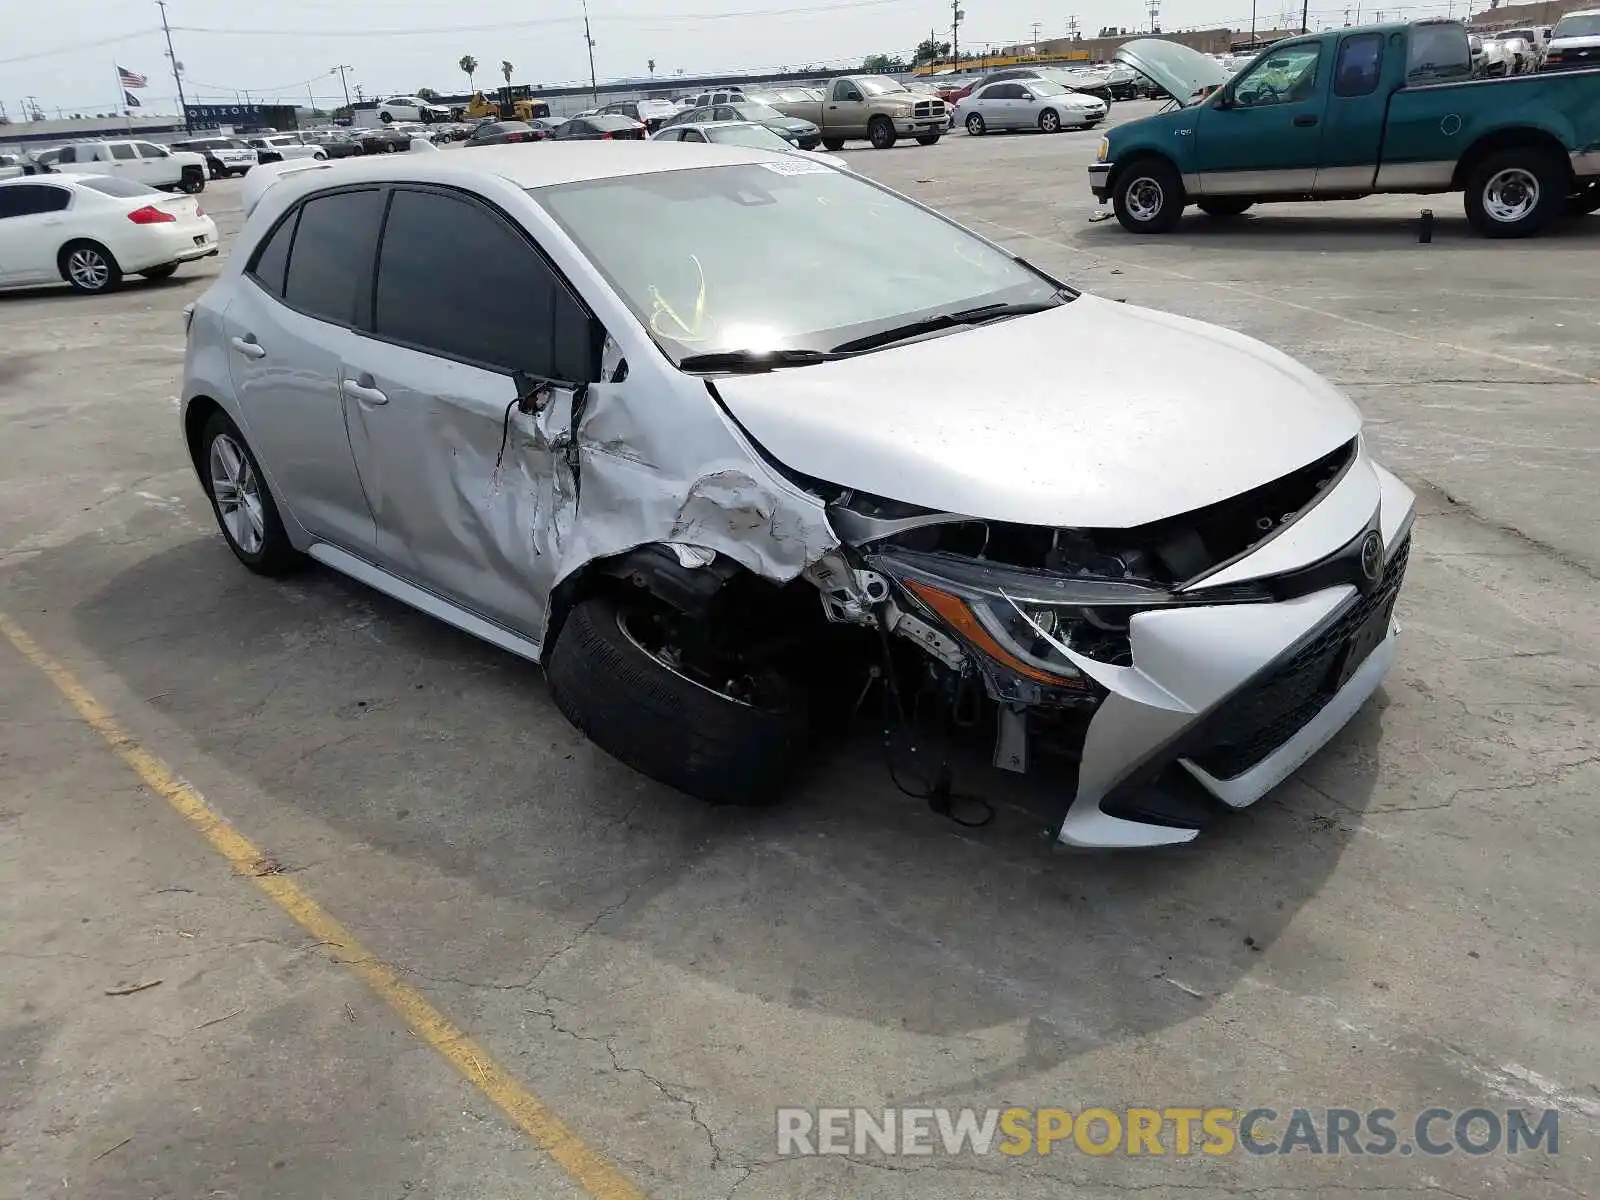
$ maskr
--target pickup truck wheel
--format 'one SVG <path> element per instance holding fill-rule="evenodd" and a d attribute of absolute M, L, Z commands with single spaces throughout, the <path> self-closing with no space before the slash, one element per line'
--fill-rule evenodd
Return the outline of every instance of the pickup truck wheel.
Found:
<path fill-rule="evenodd" d="M 1565 211 L 1567 215 L 1578 216 L 1590 214 L 1600 210 L 1600 181 L 1587 183 L 1578 191 L 1567 198 Z"/>
<path fill-rule="evenodd" d="M 553 696 L 562 714 L 607 753 L 653 779 L 710 803 L 760 806 L 775 799 L 787 780 L 807 742 L 808 723 L 804 692 L 777 675 L 745 668 L 696 669 L 688 664 L 675 639 L 673 614 L 631 600 L 624 603 L 602 594 L 576 604 L 563 625 L 547 667 Z"/>
<path fill-rule="evenodd" d="M 229 171 L 218 160 L 210 159 L 207 164 L 209 176 L 211 180 L 215 180 L 228 177 Z"/>
<path fill-rule="evenodd" d="M 182 176 L 179 186 L 180 190 L 187 194 L 198 194 L 204 191 L 206 183 L 204 171 L 197 167 L 184 167 Z"/>
<path fill-rule="evenodd" d="M 1059 114 L 1053 109 L 1046 109 L 1041 114 L 1038 122 L 1040 130 L 1044 133 L 1051 134 L 1059 132 L 1062 126 Z"/>
<path fill-rule="evenodd" d="M 1253 201 L 1238 199 L 1218 198 L 1196 200 L 1196 207 L 1209 216 L 1215 218 L 1230 218 L 1240 216 L 1252 206 Z"/>
<path fill-rule="evenodd" d="M 985 120 L 979 112 L 973 112 L 965 119 L 965 126 L 970 136 L 982 136 L 986 131 Z"/>
<path fill-rule="evenodd" d="M 1116 217 L 1125 230 L 1136 233 L 1159 233 L 1171 231 L 1181 218 L 1185 200 L 1183 185 L 1176 169 L 1162 159 L 1143 159 L 1128 165 L 1119 175 L 1113 190 L 1113 206 Z"/>
<path fill-rule="evenodd" d="M 1467 219 L 1476 231 L 1485 237 L 1510 238 L 1529 236 L 1543 231 L 1562 211 L 1571 188 L 1565 164 L 1541 147 L 1514 147 L 1491 154 L 1478 163 L 1468 175 L 1464 203 Z"/>
<path fill-rule="evenodd" d="M 96 242 L 82 240 L 70 243 L 62 249 L 58 257 L 58 267 L 63 278 L 76 290 L 83 293 L 96 294 L 113 290 L 121 284 L 122 272 L 111 252 Z"/>
<path fill-rule="evenodd" d="M 845 139 L 839 138 L 824 138 L 821 143 L 825 149 L 831 152 L 837 152 L 843 149 L 845 143 Z"/>
<path fill-rule="evenodd" d="M 868 138 L 874 149 L 885 150 L 893 147 L 898 139 L 897 135 L 892 123 L 887 117 L 877 116 L 870 121 L 868 127 Z"/>

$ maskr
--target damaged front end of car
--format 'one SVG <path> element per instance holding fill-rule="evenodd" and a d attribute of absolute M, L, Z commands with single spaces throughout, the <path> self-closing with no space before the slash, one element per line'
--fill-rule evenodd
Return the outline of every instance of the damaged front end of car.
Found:
<path fill-rule="evenodd" d="M 1356 438 L 1295 472 L 1204 509 L 1126 530 L 1041 528 L 975 519 L 843 490 L 829 502 L 828 515 L 842 545 L 806 571 L 831 623 L 874 626 L 912 656 L 883 654 L 887 688 L 912 696 L 886 719 L 922 720 L 914 735 L 925 745 L 961 727 L 992 733 L 992 764 L 1003 771 L 1062 775 L 1051 834 L 1069 844 L 1100 847 L 1151 846 L 1189 841 L 1220 812 L 1254 802 L 1324 744 L 1376 687 L 1394 654 L 1392 611 L 1407 557 L 1411 499 L 1403 485 L 1366 459 Z M 1295 567 L 1251 578 L 1250 562 L 1335 494 L 1332 517 L 1349 527 L 1330 553 L 1303 555 Z M 948 770 L 936 774 L 948 793 Z"/>

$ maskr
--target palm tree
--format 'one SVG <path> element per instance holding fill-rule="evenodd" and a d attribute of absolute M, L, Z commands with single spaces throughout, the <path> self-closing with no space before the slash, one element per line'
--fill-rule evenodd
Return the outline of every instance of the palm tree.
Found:
<path fill-rule="evenodd" d="M 469 54 L 462 56 L 457 66 L 469 77 L 469 91 L 475 89 L 473 78 L 479 66 L 478 60 Z"/>
<path fill-rule="evenodd" d="M 514 66 L 509 60 L 503 60 L 500 66 L 501 73 L 507 85 L 509 85 L 511 77 L 514 71 Z"/>

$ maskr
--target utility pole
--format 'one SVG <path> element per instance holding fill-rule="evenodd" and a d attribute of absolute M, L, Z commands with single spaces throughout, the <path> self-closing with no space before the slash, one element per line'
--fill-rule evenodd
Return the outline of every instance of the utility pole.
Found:
<path fill-rule="evenodd" d="M 1309 0 L 1303 0 L 1302 15 L 1302 25 L 1301 30 L 1303 34 L 1309 32 L 1308 25 L 1308 20 Z"/>
<path fill-rule="evenodd" d="M 161 21 L 167 47 L 166 55 L 171 63 L 172 73 L 177 89 L 179 102 L 184 114 L 185 130 L 193 132 L 182 82 L 182 63 L 176 59 L 167 18 L 166 0 L 155 0 L 161 11 Z"/>
<path fill-rule="evenodd" d="M 1149 15 L 1149 19 L 1150 31 L 1152 34 L 1159 33 L 1159 16 L 1161 5 L 1161 0 L 1148 0 L 1147 10 Z"/>
<path fill-rule="evenodd" d="M 1252 0 L 1251 29 L 1250 41 L 1253 45 L 1256 39 L 1257 23 L 1257 4 L 1256 0 Z"/>
<path fill-rule="evenodd" d="M 1069 38 L 1074 41 L 1078 40 L 1079 30 L 1079 23 L 1075 15 L 1068 18 L 1066 25 L 1066 31 Z"/>
<path fill-rule="evenodd" d="M 593 52 L 596 44 L 592 37 L 586 0 L 583 0 L 583 10 L 586 42 L 591 76 L 591 93 L 595 106 L 599 106 L 598 91 Z"/>
<path fill-rule="evenodd" d="M 1035 21 L 1031 25 L 1032 33 L 1031 44 L 1033 48 L 1033 53 L 1037 55 L 1041 26 L 1041 22 Z"/>
<path fill-rule="evenodd" d="M 952 0 L 952 58 L 954 69 L 960 71 L 959 36 L 959 27 L 964 17 L 964 12 L 959 8 L 960 0 Z"/>
<path fill-rule="evenodd" d="M 345 100 L 345 108 L 350 108 L 349 88 L 346 79 L 346 73 L 354 68 L 350 65 L 344 64 L 331 69 L 330 74 L 337 73 L 340 77 Z"/>

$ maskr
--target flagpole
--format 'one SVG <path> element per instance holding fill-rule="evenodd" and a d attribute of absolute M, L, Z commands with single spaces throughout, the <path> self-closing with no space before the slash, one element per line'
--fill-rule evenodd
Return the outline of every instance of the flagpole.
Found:
<path fill-rule="evenodd" d="M 121 67 L 114 62 L 113 67 L 117 80 L 117 101 L 118 109 L 123 111 L 125 119 L 125 129 L 131 135 L 132 131 L 131 122 L 131 113 L 126 104 L 126 93 L 123 85 Z"/>

